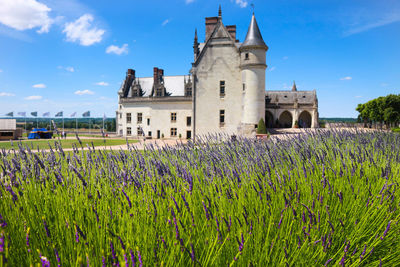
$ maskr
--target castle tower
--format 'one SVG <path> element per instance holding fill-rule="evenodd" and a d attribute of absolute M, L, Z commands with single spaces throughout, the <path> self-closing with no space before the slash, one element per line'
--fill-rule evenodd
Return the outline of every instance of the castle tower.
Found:
<path fill-rule="evenodd" d="M 249 134 L 255 131 L 255 127 L 261 118 L 265 119 L 265 71 L 267 67 L 266 62 L 266 54 L 268 47 L 265 43 L 260 32 L 257 22 L 253 13 L 250 25 L 246 37 L 240 48 L 240 65 L 242 77 L 244 99 L 243 104 L 242 126 L 241 128 L 242 134 Z"/>

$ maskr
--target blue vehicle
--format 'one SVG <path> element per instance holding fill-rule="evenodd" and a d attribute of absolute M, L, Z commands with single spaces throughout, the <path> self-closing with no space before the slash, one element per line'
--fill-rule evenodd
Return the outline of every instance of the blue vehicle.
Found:
<path fill-rule="evenodd" d="M 51 139 L 53 134 L 53 132 L 48 130 L 44 128 L 34 128 L 30 133 L 29 132 L 28 139 Z"/>

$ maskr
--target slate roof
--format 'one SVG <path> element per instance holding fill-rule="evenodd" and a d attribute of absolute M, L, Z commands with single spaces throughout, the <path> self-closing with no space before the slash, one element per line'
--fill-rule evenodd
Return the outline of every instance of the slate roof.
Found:
<path fill-rule="evenodd" d="M 263 39 L 260 31 L 254 14 L 253 14 L 250 25 L 249 26 L 247 34 L 244 42 L 242 43 L 241 48 L 246 47 L 263 47 L 268 48 Z"/>

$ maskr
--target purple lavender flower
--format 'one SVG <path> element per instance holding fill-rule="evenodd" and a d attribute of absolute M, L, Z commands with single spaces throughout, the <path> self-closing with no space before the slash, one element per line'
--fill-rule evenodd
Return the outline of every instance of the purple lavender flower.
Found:
<path fill-rule="evenodd" d="M 40 257 L 41 259 L 42 267 L 50 267 L 50 262 L 46 257 L 42 256 Z"/>
<path fill-rule="evenodd" d="M 54 251 L 58 265 L 58 267 L 62 266 L 61 265 L 61 262 L 59 256 L 59 254 L 56 248 L 54 248 Z"/>
<path fill-rule="evenodd" d="M 48 227 L 44 217 L 42 218 L 43 222 L 47 237 L 51 238 L 51 235 Z"/>
<path fill-rule="evenodd" d="M 142 267 L 143 266 L 142 259 L 141 255 L 139 250 L 137 250 L 138 255 L 139 267 Z"/>
<path fill-rule="evenodd" d="M 389 231 L 391 225 L 391 221 L 390 220 L 381 238 L 381 240 L 383 240 L 385 236 L 386 236 L 388 231 Z"/>
<path fill-rule="evenodd" d="M 136 262 L 135 260 L 135 256 L 133 251 L 132 250 L 131 248 L 129 251 L 130 252 L 130 256 L 132 264 L 132 267 L 134 267 Z"/>
<path fill-rule="evenodd" d="M 329 259 L 328 259 L 324 265 L 324 267 L 328 266 L 328 264 L 334 259 L 331 258 Z"/>
<path fill-rule="evenodd" d="M 128 202 L 130 208 L 132 208 L 132 204 L 128 196 L 122 188 L 122 191 Z"/>
<path fill-rule="evenodd" d="M 0 233 L 0 252 L 3 252 L 4 250 L 4 246 L 5 240 L 4 242 L 5 238 L 3 233 Z"/>

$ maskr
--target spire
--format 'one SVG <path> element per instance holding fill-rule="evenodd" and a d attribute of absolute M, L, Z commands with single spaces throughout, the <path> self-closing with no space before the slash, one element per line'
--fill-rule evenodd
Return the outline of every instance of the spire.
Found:
<path fill-rule="evenodd" d="M 292 91 L 297 91 L 297 87 L 295 81 L 293 81 Z"/>
<path fill-rule="evenodd" d="M 222 18 L 222 14 L 221 5 L 219 5 L 218 17 L 221 19 Z"/>
<path fill-rule="evenodd" d="M 194 60 L 195 62 L 200 52 L 198 38 L 197 31 L 197 27 L 195 30 L 195 34 L 193 47 L 194 51 L 193 49 L 194 53 Z"/>
<path fill-rule="evenodd" d="M 256 20 L 255 17 L 254 13 L 253 13 L 250 25 L 249 26 L 245 41 L 242 43 L 241 48 L 246 47 L 258 47 L 266 49 L 268 49 L 268 47 L 265 43 L 263 39 Z"/>

